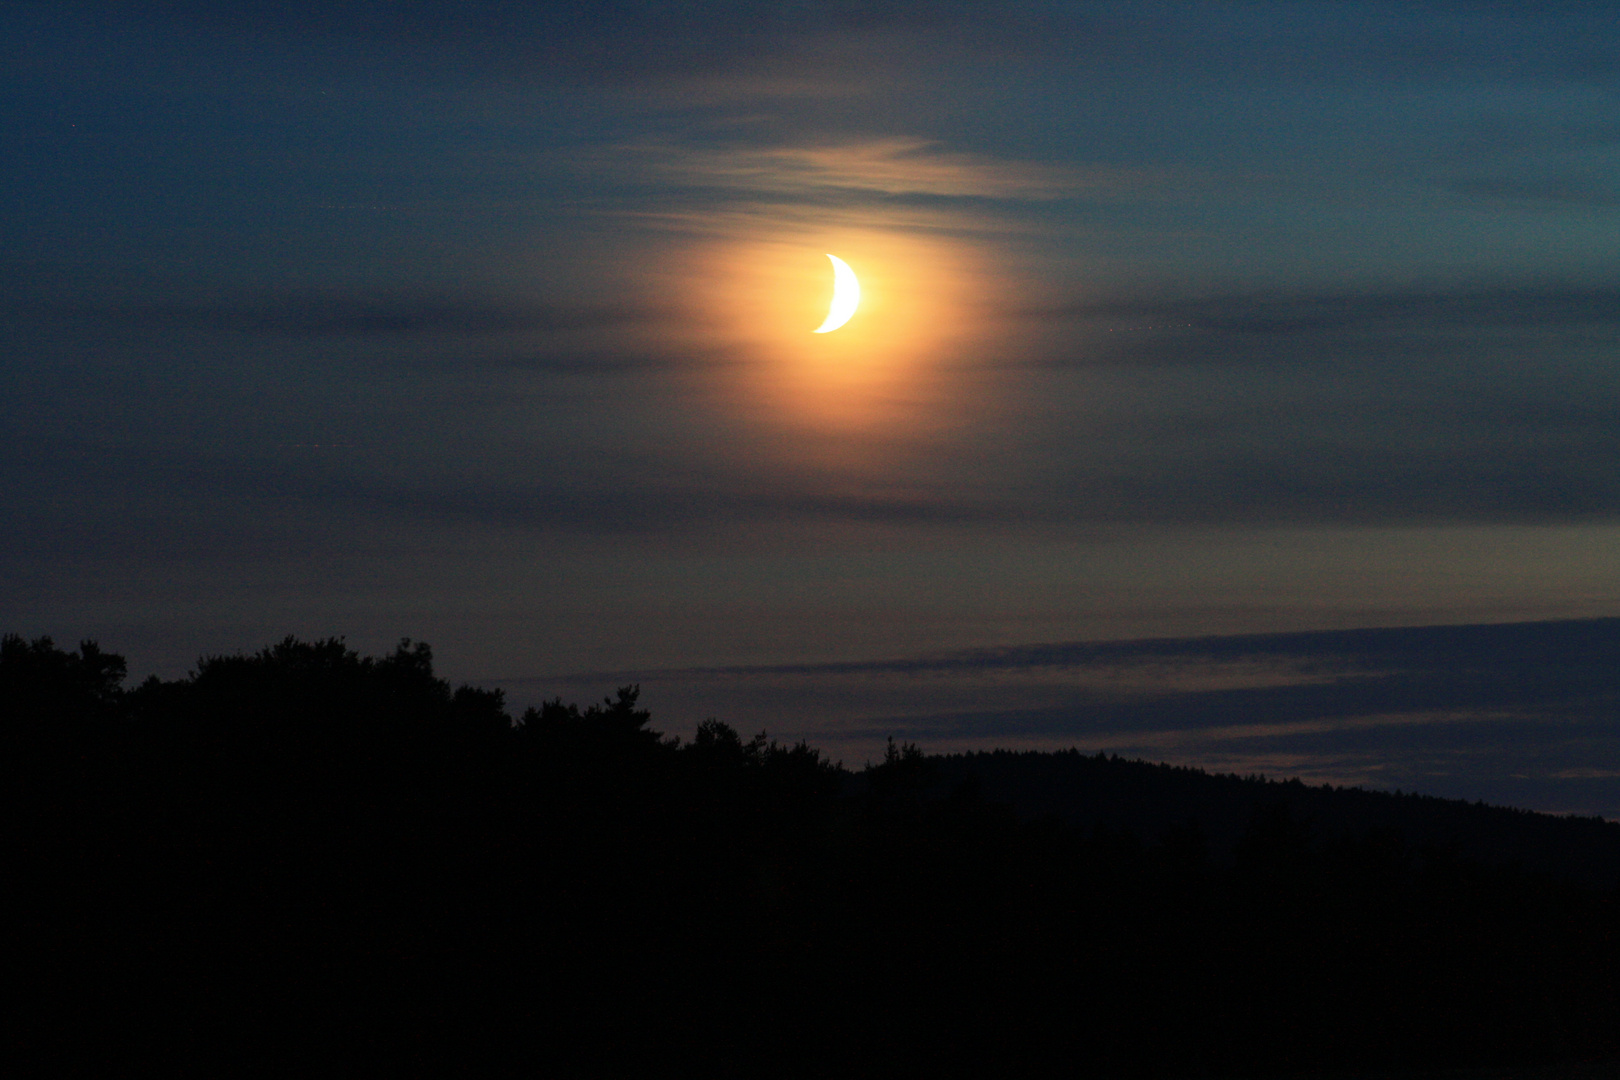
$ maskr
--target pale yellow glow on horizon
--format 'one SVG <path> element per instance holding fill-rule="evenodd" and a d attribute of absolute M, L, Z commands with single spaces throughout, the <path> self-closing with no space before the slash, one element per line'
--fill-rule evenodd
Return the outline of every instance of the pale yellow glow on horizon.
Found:
<path fill-rule="evenodd" d="M 845 325 L 854 314 L 861 300 L 861 289 L 857 277 L 846 262 L 829 253 L 826 257 L 832 262 L 835 277 L 834 292 L 827 316 L 822 325 L 812 332 L 819 334 L 829 333 Z"/>

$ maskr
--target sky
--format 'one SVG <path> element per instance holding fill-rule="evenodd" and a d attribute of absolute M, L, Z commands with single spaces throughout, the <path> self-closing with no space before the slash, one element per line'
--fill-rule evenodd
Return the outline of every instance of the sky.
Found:
<path fill-rule="evenodd" d="M 431 643 L 442 675 L 507 689 L 511 702 L 594 697 L 633 677 L 663 729 L 682 733 L 707 716 L 814 742 L 857 764 L 892 734 L 938 749 L 1083 745 L 1238 771 L 1262 770 L 1620 816 L 1620 688 L 1601 678 L 1620 644 L 1620 322 L 1620 10 L 1560 2 L 614 3 L 19 0 L 0 14 L 0 630 L 122 651 L 135 675 L 181 676 L 204 654 L 256 648 L 290 633 L 382 652 L 403 636 Z M 1512 669 L 1524 693 L 1461 687 L 1402 706 L 1369 690 L 1367 670 L 1434 674 L 1437 654 L 1480 676 Z M 1501 658 L 1539 633 L 1570 633 L 1587 665 L 1557 685 Z M 845 328 L 816 336 L 833 287 L 828 252 L 854 268 L 864 301 Z M 1265 695 L 1251 721 L 1186 722 L 1188 694 Z M 1492 636 L 1401 636 L 1392 627 L 1497 627 Z"/>

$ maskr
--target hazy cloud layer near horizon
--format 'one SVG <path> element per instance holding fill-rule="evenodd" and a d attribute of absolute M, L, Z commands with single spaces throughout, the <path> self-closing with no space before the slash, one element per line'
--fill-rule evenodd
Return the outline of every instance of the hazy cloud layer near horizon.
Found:
<path fill-rule="evenodd" d="M 853 766 L 880 758 L 885 739 L 916 742 L 931 752 L 1079 749 L 1201 766 L 1217 771 L 1305 778 L 1309 782 L 1409 790 L 1558 812 L 1620 817 L 1620 619 L 1047 644 L 857 662 L 583 674 L 501 680 L 514 702 L 554 695 L 589 698 L 605 686 L 638 683 L 660 729 L 688 736 L 697 722 L 712 714 L 748 734 L 763 730 L 784 741 L 803 739 Z"/>

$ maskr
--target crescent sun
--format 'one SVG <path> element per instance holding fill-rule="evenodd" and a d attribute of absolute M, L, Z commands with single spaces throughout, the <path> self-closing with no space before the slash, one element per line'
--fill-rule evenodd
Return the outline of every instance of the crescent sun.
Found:
<path fill-rule="evenodd" d="M 843 326 L 854 314 L 861 298 L 861 288 L 855 274 L 845 262 L 834 255 L 828 254 L 835 274 L 834 291 L 828 314 L 823 324 L 813 332 L 820 334 L 831 332 Z"/>

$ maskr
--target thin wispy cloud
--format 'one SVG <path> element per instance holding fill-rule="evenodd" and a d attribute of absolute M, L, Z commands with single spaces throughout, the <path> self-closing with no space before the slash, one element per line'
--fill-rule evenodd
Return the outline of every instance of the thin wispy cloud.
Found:
<path fill-rule="evenodd" d="M 665 180 L 685 185 L 718 187 L 760 194 L 787 196 L 843 191 L 893 196 L 910 195 L 1008 200 L 1046 200 L 1098 192 L 1137 188 L 1160 178 L 1151 170 L 1076 166 L 1004 159 L 952 150 L 930 139 L 897 136 L 836 143 L 765 147 L 744 145 L 636 144 L 616 148 L 610 153 L 615 160 L 631 162 Z"/>
<path fill-rule="evenodd" d="M 485 298 L 438 295 L 395 296 L 332 293 L 247 297 L 238 303 L 178 303 L 114 306 L 97 304 L 38 306 L 23 309 L 18 314 L 40 320 L 97 320 L 115 328 L 154 331 L 188 329 L 273 338 L 335 338 L 428 341 L 441 338 L 481 338 L 594 329 L 644 322 L 664 313 L 645 305 L 513 304 Z"/>
<path fill-rule="evenodd" d="M 1620 816 L 1613 780 L 1620 772 L 1620 621 L 1613 618 L 1486 625 L 1429 626 L 1280 634 L 1038 644 L 856 662 L 597 673 L 498 680 L 513 693 L 640 682 L 652 701 L 704 700 L 713 715 L 832 747 L 858 760 L 889 737 L 912 740 L 932 750 L 967 750 L 1011 745 L 1032 749 L 1076 748 L 1204 764 L 1230 771 L 1298 774 L 1322 781 L 1491 795 L 1516 804 Z"/>

